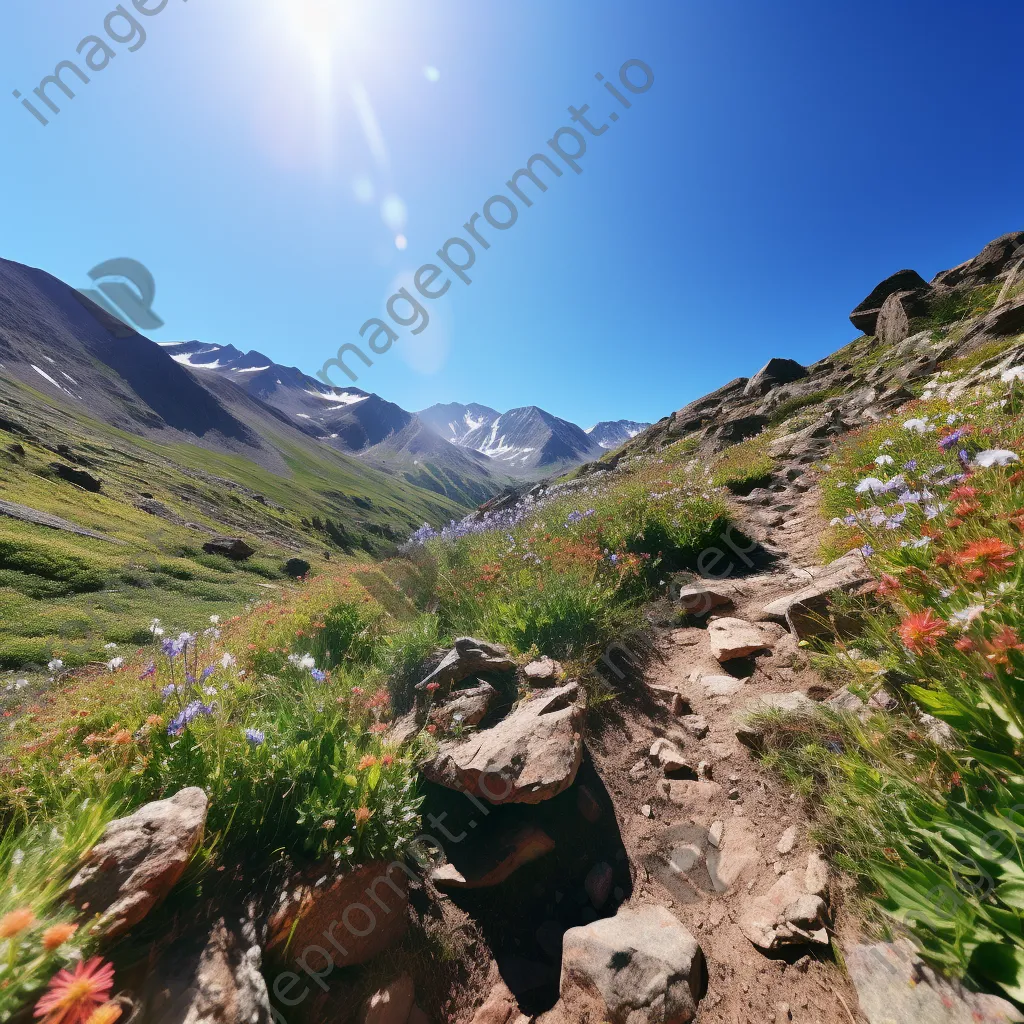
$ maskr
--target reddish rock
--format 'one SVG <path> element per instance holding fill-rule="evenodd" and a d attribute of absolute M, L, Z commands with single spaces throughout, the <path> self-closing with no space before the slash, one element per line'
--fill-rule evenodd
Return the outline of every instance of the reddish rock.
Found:
<path fill-rule="evenodd" d="M 545 656 L 526 665 L 522 672 L 530 685 L 536 687 L 546 687 L 558 685 L 565 678 L 565 671 L 561 663 Z"/>
<path fill-rule="evenodd" d="M 168 799 L 148 803 L 129 816 L 110 822 L 98 844 L 86 855 L 82 866 L 68 887 L 68 898 L 81 910 L 101 917 L 100 926 L 108 939 L 119 936 L 141 921 L 175 886 L 203 838 L 208 806 L 206 794 L 200 788 L 187 788 Z"/>
<path fill-rule="evenodd" d="M 372 995 L 363 1006 L 360 1015 L 360 1024 L 407 1024 L 414 1005 L 415 995 L 414 982 L 408 974 L 403 974 Z"/>
<path fill-rule="evenodd" d="M 365 963 L 400 939 L 406 930 L 408 922 L 408 877 L 401 867 L 381 861 L 343 870 L 330 861 L 294 875 L 286 886 L 270 919 L 267 949 L 280 961 L 293 961 L 306 956 L 312 970 L 322 972 L 328 956 L 336 967 Z"/>

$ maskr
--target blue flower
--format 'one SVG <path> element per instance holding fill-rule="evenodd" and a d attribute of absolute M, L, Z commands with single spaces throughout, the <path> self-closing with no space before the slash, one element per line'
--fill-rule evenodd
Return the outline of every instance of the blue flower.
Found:
<path fill-rule="evenodd" d="M 150 678 L 156 674 L 156 666 L 155 662 L 151 662 L 140 676 L 140 680 L 144 680 Z"/>
<path fill-rule="evenodd" d="M 179 690 L 178 686 L 172 683 L 161 689 L 161 696 L 163 700 L 167 700 Z"/>
<path fill-rule="evenodd" d="M 909 471 L 916 471 L 918 467 L 917 459 L 909 459 L 904 465 L 904 470 Z"/>
<path fill-rule="evenodd" d="M 327 673 L 324 671 L 314 667 L 311 671 L 311 675 L 314 680 L 319 683 L 323 683 L 327 677 Z"/>
<path fill-rule="evenodd" d="M 265 741 L 265 733 L 261 730 L 247 728 L 245 731 L 245 738 L 250 745 L 254 747 L 261 746 Z"/>
<path fill-rule="evenodd" d="M 192 723 L 196 718 L 208 716 L 214 714 L 215 704 L 206 705 L 196 700 L 189 703 L 168 725 L 166 733 L 170 736 L 178 736 L 184 731 L 185 727 Z"/>
<path fill-rule="evenodd" d="M 206 681 L 216 670 L 215 666 L 207 666 L 202 672 L 200 678 L 201 683 Z"/>
<path fill-rule="evenodd" d="M 966 433 L 965 428 L 959 428 L 943 438 L 939 440 L 938 445 L 944 451 L 948 451 L 955 446 Z"/>
<path fill-rule="evenodd" d="M 868 557 L 874 554 L 874 548 L 870 543 L 866 543 L 860 550 L 864 557 Z"/>

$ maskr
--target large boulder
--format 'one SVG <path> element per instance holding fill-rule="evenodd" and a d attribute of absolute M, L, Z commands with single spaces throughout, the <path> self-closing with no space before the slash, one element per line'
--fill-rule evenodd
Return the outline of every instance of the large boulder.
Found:
<path fill-rule="evenodd" d="M 462 637 L 455 640 L 452 648 L 433 671 L 414 688 L 422 695 L 432 683 L 445 690 L 468 677 L 484 672 L 500 673 L 512 671 L 517 667 L 506 647 L 470 637 Z"/>
<path fill-rule="evenodd" d="M 328 958 L 335 967 L 362 964 L 387 949 L 404 935 L 408 924 L 408 876 L 399 865 L 373 862 L 348 869 L 341 868 L 331 860 L 293 875 L 282 891 L 268 923 L 269 935 L 267 948 L 279 961 L 294 960 L 305 970 L 304 959 L 316 973 L 326 972 Z"/>
<path fill-rule="evenodd" d="M 59 478 L 92 493 L 99 493 L 102 489 L 102 483 L 98 478 L 83 470 L 55 462 L 50 464 L 51 471 Z"/>
<path fill-rule="evenodd" d="M 600 919 L 586 926 L 569 929 L 563 937 L 560 987 L 561 1007 L 569 1020 L 593 1019 L 615 1024 L 687 1024 L 695 1018 L 705 973 L 704 956 L 696 940 L 668 910 L 660 906 L 646 906 L 635 909 L 621 908 L 613 918 Z"/>
<path fill-rule="evenodd" d="M 996 996 L 971 992 L 959 984 L 943 978 L 921 961 L 913 945 L 904 938 L 894 943 L 859 944 L 845 950 L 845 962 L 859 999 L 861 1012 L 870 1024 L 1004 1024 L 1019 1024 L 1024 1021 L 1024 1015 L 1008 1002 Z"/>
<path fill-rule="evenodd" d="M 850 314 L 850 319 L 854 326 L 864 334 L 875 335 L 878 317 L 885 300 L 893 293 L 927 288 L 928 284 L 916 271 L 905 269 L 890 276 L 875 287 L 872 291 Z"/>
<path fill-rule="evenodd" d="M 261 971 L 261 950 L 253 935 L 251 922 L 239 928 L 229 927 L 223 918 L 215 923 L 205 943 L 185 940 L 170 949 L 148 975 L 138 998 L 134 1000 L 135 1011 L 129 1024 L 269 1024 L 273 1018 L 267 986 Z"/>
<path fill-rule="evenodd" d="M 235 537 L 216 537 L 203 544 L 203 550 L 208 554 L 221 555 L 233 561 L 244 561 L 248 559 L 255 553 L 253 548 L 242 539 Z"/>
<path fill-rule="evenodd" d="M 496 725 L 473 734 L 468 739 L 443 742 L 434 756 L 419 767 L 426 778 L 450 789 L 469 792 L 494 804 L 516 803 L 535 804 L 556 796 L 572 784 L 582 759 L 582 732 L 584 710 L 579 684 L 572 683 L 562 687 L 539 691 Z"/>
<path fill-rule="evenodd" d="M 807 370 L 803 365 L 794 360 L 786 358 L 773 358 L 750 379 L 745 386 L 743 393 L 745 397 L 759 396 L 780 385 L 794 382 L 807 376 Z"/>
<path fill-rule="evenodd" d="M 888 344 L 896 344 L 904 341 L 912 335 L 911 320 L 927 315 L 929 308 L 929 298 L 933 293 L 931 289 L 916 289 L 896 291 L 886 298 L 878 314 L 876 322 L 875 333 L 881 342 Z"/>
<path fill-rule="evenodd" d="M 193 787 L 182 790 L 173 797 L 145 804 L 130 816 L 112 821 L 95 847 L 85 856 L 83 864 L 68 886 L 68 897 L 81 910 L 100 918 L 99 927 L 108 939 L 119 936 L 144 919 L 151 909 L 161 902 L 178 882 L 203 838 L 209 802 L 203 790 Z"/>
<path fill-rule="evenodd" d="M 989 339 L 1013 335 L 1024 331 L 1024 297 L 1018 297 L 1012 301 L 1003 303 L 990 312 L 973 323 L 964 335 L 962 342 L 962 349 L 975 348 Z"/>

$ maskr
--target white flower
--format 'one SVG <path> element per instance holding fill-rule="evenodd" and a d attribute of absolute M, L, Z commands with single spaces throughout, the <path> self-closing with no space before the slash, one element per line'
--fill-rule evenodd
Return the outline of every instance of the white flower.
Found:
<path fill-rule="evenodd" d="M 948 415 L 945 421 L 947 425 L 953 425 L 959 420 L 963 418 L 960 413 L 953 412 Z"/>
<path fill-rule="evenodd" d="M 895 441 L 891 438 L 890 438 L 880 443 L 880 448 L 884 448 L 892 446 Z"/>
<path fill-rule="evenodd" d="M 121 657 L 115 657 L 106 663 L 107 670 L 111 672 L 118 670 L 123 666 L 125 660 Z"/>
<path fill-rule="evenodd" d="M 203 691 L 205 695 L 210 696 L 217 696 L 218 690 L 214 687 L 206 687 Z"/>
<path fill-rule="evenodd" d="M 314 658 L 310 655 L 306 655 L 290 654 L 288 658 L 289 663 L 300 669 L 306 670 L 310 670 L 316 667 Z"/>
<path fill-rule="evenodd" d="M 876 492 L 881 491 L 885 486 L 883 481 L 874 477 L 867 477 L 860 481 L 855 489 L 855 493 Z"/>
<path fill-rule="evenodd" d="M 918 418 L 908 420 L 903 423 L 903 428 L 922 434 L 926 432 L 930 429 L 927 419 Z"/>
<path fill-rule="evenodd" d="M 104 649 L 110 651 L 116 650 L 118 647 L 118 643 L 111 642 L 104 645 Z"/>
<path fill-rule="evenodd" d="M 225 653 L 220 660 L 222 668 L 226 669 L 236 664 L 236 659 L 231 653 Z"/>
<path fill-rule="evenodd" d="M 214 625 L 219 624 L 220 620 L 220 615 L 211 615 L 208 620 Z"/>
<path fill-rule="evenodd" d="M 1020 379 L 1024 379 L 1024 365 L 1020 365 L 1003 371 L 1000 378 L 1002 382 L 1008 383 Z"/>
<path fill-rule="evenodd" d="M 961 626 L 965 626 L 971 623 L 984 612 L 984 605 L 978 604 L 968 606 L 960 611 L 954 612 L 951 616 L 951 623 Z"/>
<path fill-rule="evenodd" d="M 999 449 L 991 449 L 978 453 L 973 460 L 973 465 L 982 468 L 988 468 L 994 466 L 1004 466 L 1021 461 L 1018 456 L 1011 451 Z"/>
<path fill-rule="evenodd" d="M 58 659 L 53 659 L 48 664 L 48 668 L 51 673 L 59 672 L 64 666 L 63 660 Z"/>
<path fill-rule="evenodd" d="M 24 689 L 28 687 L 29 683 L 27 679 L 20 679 L 15 682 L 14 687 L 16 691 Z"/>
<path fill-rule="evenodd" d="M 894 465 L 894 460 L 892 456 L 881 454 L 874 459 L 875 464 L 879 466 Z"/>

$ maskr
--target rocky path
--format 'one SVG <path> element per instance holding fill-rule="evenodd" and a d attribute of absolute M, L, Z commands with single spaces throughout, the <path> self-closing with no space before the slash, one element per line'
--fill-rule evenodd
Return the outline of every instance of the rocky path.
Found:
<path fill-rule="evenodd" d="M 650 715 L 630 714 L 593 742 L 597 767 L 615 803 L 623 840 L 638 873 L 631 905 L 657 902 L 668 908 L 699 941 L 708 963 L 708 985 L 697 1020 L 733 1024 L 793 1021 L 810 1024 L 859 1021 L 857 996 L 843 970 L 835 963 L 829 943 L 836 932 L 853 932 L 856 925 L 843 919 L 841 891 L 811 841 L 799 799 L 763 770 L 749 747 L 737 737 L 737 718 L 743 709 L 760 701 L 794 705 L 832 693 L 815 673 L 785 622 L 784 598 L 802 594 L 812 602 L 817 591 L 858 581 L 864 573 L 848 558 L 836 570 L 815 563 L 821 528 L 813 485 L 794 471 L 794 477 L 735 502 L 738 527 L 775 557 L 770 567 L 758 569 L 760 553 L 735 533 L 721 546 L 739 577 L 701 581 L 682 592 L 681 600 L 696 612 L 695 625 L 659 630 L 661 660 L 648 674 L 647 685 L 658 706 Z"/>

